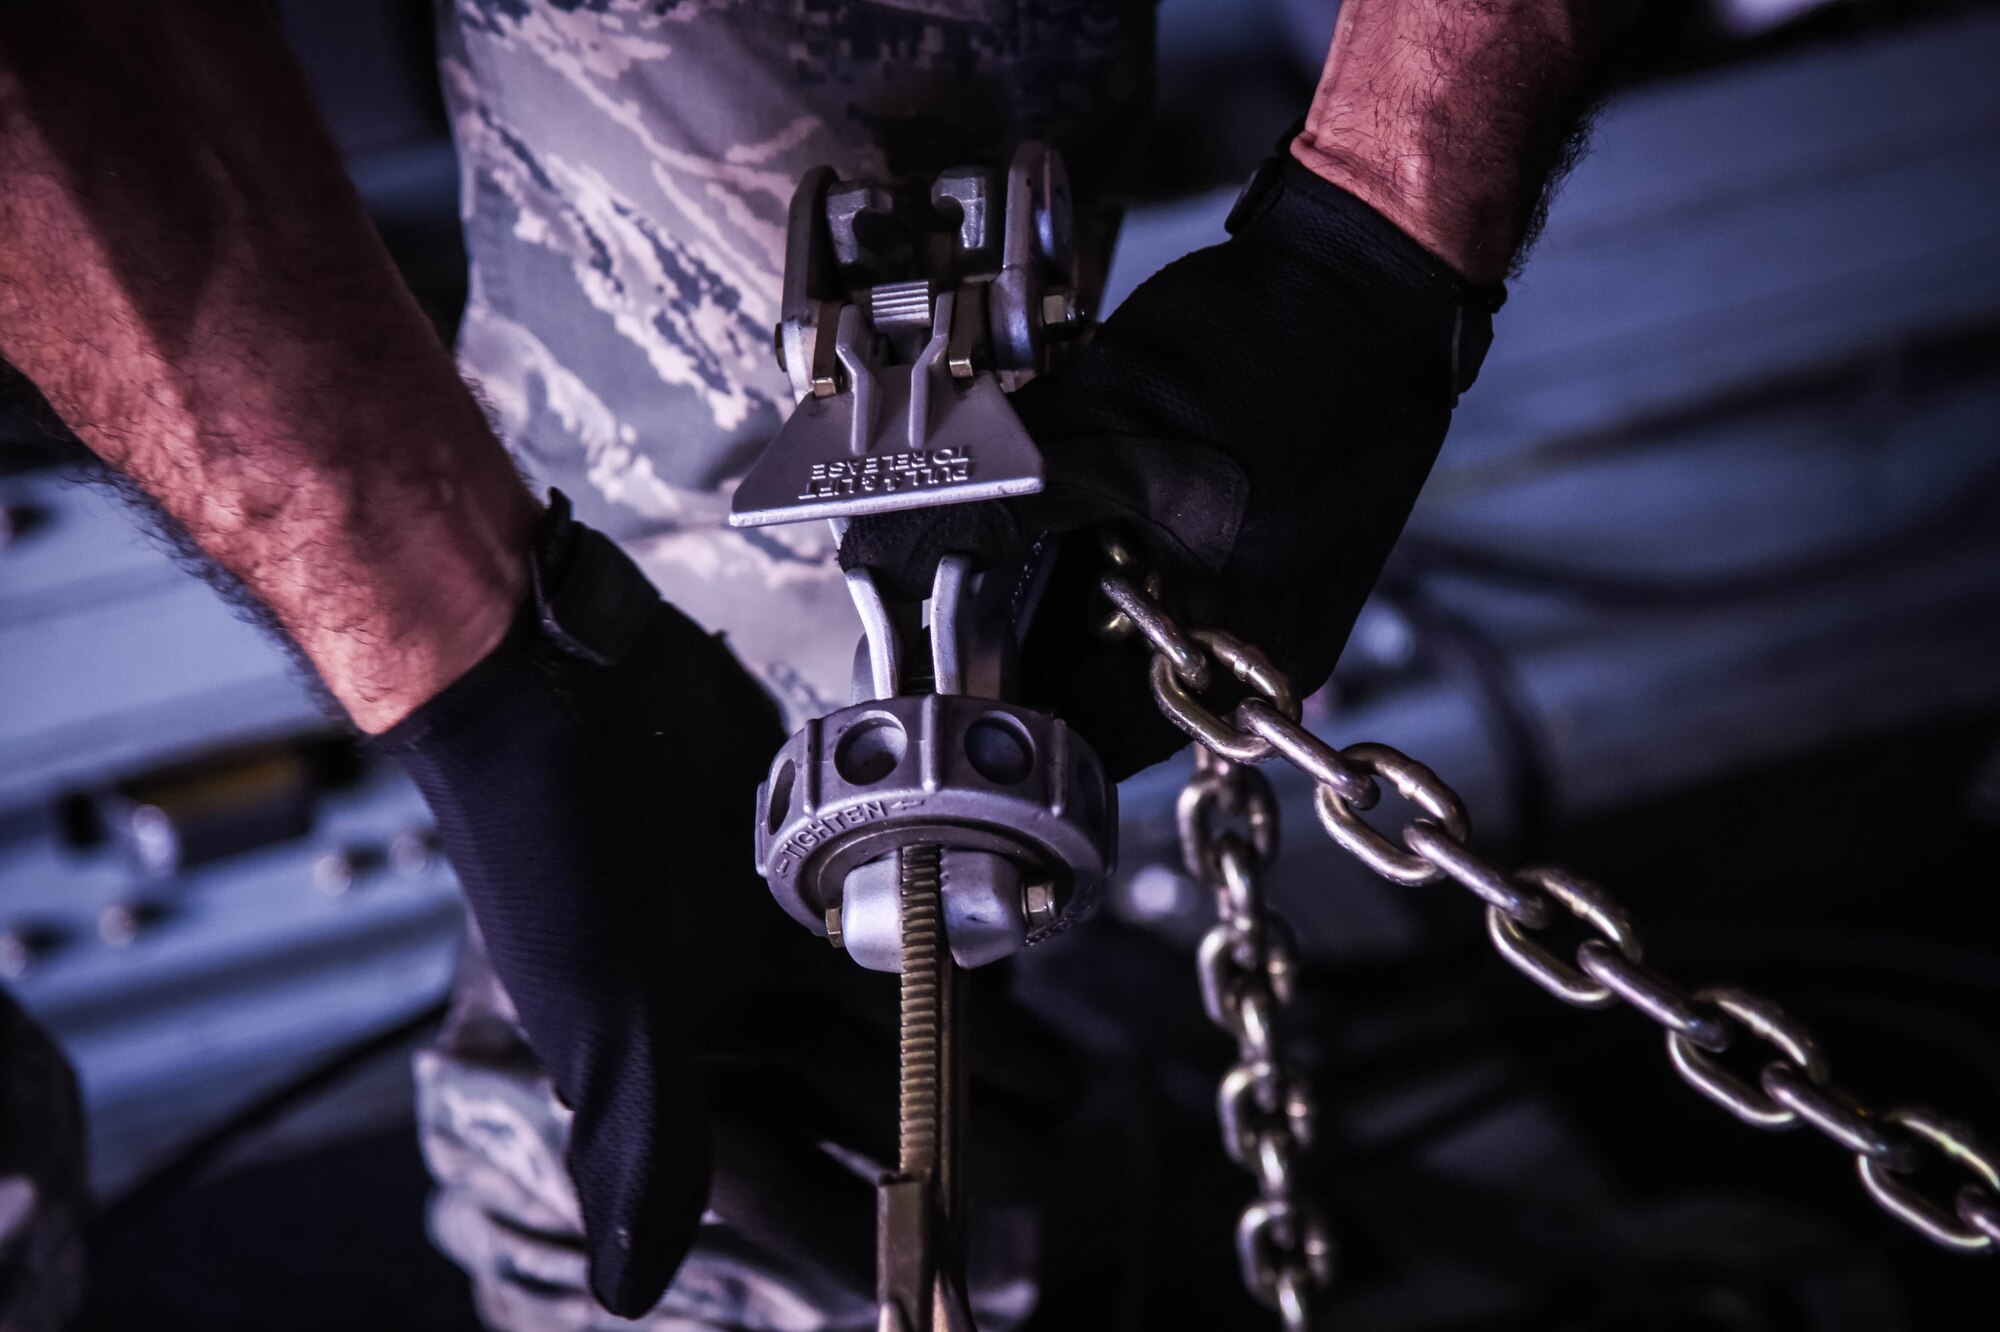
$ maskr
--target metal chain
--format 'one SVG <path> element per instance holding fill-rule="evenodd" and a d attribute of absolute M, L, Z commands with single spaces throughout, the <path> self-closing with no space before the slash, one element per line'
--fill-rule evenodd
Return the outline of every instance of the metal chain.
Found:
<path fill-rule="evenodd" d="M 1284 1016 L 1292 995 L 1295 951 L 1289 926 L 1264 901 L 1261 877 L 1276 851 L 1277 807 L 1269 781 L 1257 771 L 1200 750 L 1195 774 L 1178 798 L 1177 824 L 1187 871 L 1215 891 L 1217 922 L 1204 936 L 1197 955 L 1202 1000 L 1208 1018 L 1235 1040 L 1239 1057 L 1220 1083 L 1217 1103 L 1224 1150 L 1257 1180 L 1258 1198 L 1242 1212 L 1235 1234 L 1243 1284 L 1253 1296 L 1279 1312 L 1286 1332 L 1304 1332 L 1312 1323 L 1311 1299 L 1331 1280 L 1332 1249 L 1323 1218 L 1295 1187 L 1293 1175 L 1298 1155 L 1310 1145 L 1315 1111 L 1308 1086 L 1288 1062 L 1283 1045 Z M 1241 826 L 1221 828 L 1222 816 Z"/>
<path fill-rule="evenodd" d="M 1113 569 L 1099 584 L 1119 614 L 1106 630 L 1142 634 L 1153 650 L 1149 685 L 1162 714 L 1200 743 L 1197 770 L 1181 797 L 1181 835 L 1190 870 L 1218 890 L 1221 920 L 1202 945 L 1202 978 L 1211 1017 L 1237 1037 L 1242 1057 L 1221 1094 L 1226 1148 L 1258 1173 L 1263 1195 L 1245 1214 L 1237 1236 L 1251 1293 L 1283 1310 L 1287 1330 L 1305 1326 L 1304 1299 L 1330 1277 L 1330 1247 L 1289 1183 L 1290 1154 L 1307 1141 L 1290 1112 L 1295 1084 L 1279 1061 L 1268 1024 L 1283 1004 L 1274 976 L 1290 977 L 1289 936 L 1262 905 L 1254 880 L 1276 838 L 1276 811 L 1266 782 L 1249 765 L 1280 758 L 1313 780 L 1315 811 L 1330 838 L 1382 877 L 1410 887 L 1452 881 L 1484 902 L 1490 941 L 1503 960 L 1560 1000 L 1579 1007 L 1604 1008 L 1623 1001 L 1664 1029 L 1669 1061 L 1690 1086 L 1746 1123 L 1769 1131 L 1809 1126 L 1852 1154 L 1862 1184 L 1882 1209 L 1941 1246 L 1970 1255 L 2000 1252 L 2000 1153 L 1979 1143 L 1971 1129 L 1920 1108 L 1877 1111 L 1836 1086 L 1810 1032 L 1770 1000 L 1733 986 L 1688 990 L 1643 962 L 1643 947 L 1624 909 L 1599 886 L 1559 868 L 1536 866 L 1507 872 L 1484 862 L 1468 848 L 1469 817 L 1457 794 L 1426 766 L 1383 744 L 1355 744 L 1339 750 L 1303 727 L 1291 682 L 1254 647 L 1218 630 L 1184 630 L 1161 604 L 1158 581 L 1134 584 L 1135 559 L 1112 545 Z M 1400 830 L 1400 847 L 1362 820 L 1386 783 L 1421 812 Z M 1199 699 L 1216 680 L 1218 666 L 1254 692 L 1223 717 Z M 1568 916 L 1592 933 L 1563 957 L 1544 940 L 1546 930 Z M 1761 1044 L 1773 1055 L 1750 1077 L 1723 1067 L 1716 1057 Z M 1208 810 L 1220 808 L 1245 818 L 1252 839 L 1207 833 Z M 1918 1187 L 1920 1169 L 1933 1189 L 1952 1166 L 1964 1179 L 1948 1203 Z"/>

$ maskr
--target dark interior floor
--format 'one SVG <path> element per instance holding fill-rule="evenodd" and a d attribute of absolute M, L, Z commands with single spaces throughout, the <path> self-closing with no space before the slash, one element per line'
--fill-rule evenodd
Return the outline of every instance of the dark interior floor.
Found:
<path fill-rule="evenodd" d="M 89 1298 L 78 1332 L 131 1332 L 135 1329 L 207 1329 L 217 1332 L 283 1327 L 298 1332 L 356 1332 L 360 1329 L 478 1332 L 464 1275 L 430 1246 L 424 1234 L 424 1202 L 429 1188 L 412 1127 L 403 1126 L 207 1180 L 93 1251 Z"/>

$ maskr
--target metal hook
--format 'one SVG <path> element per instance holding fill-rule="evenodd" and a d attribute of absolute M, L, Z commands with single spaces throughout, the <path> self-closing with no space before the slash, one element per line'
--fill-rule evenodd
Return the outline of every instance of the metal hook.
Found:
<path fill-rule="evenodd" d="M 971 574 L 971 557 L 953 552 L 942 557 L 935 572 L 930 607 L 930 637 L 933 665 L 934 693 L 957 694 L 964 692 L 963 651 L 960 618 L 966 602 L 965 593 Z"/>
<path fill-rule="evenodd" d="M 856 703 L 876 699 L 894 698 L 899 692 L 901 679 L 900 652 L 895 626 L 885 599 L 870 570 L 864 567 L 847 570 L 845 577 L 848 589 L 862 623 L 869 656 L 871 694 L 853 699 Z"/>

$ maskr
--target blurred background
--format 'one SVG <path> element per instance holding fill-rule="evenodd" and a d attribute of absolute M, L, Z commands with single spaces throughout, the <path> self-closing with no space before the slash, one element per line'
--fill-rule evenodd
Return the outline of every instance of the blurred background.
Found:
<path fill-rule="evenodd" d="M 1960 0 L 1656 0 L 1619 63 L 1616 93 L 1497 324 L 1497 342 L 1391 567 L 1310 721 L 1336 741 L 1382 740 L 1423 758 L 1467 798 L 1485 852 L 1557 860 L 1609 885 L 1640 917 L 1654 959 L 1678 977 L 1746 983 L 1808 1020 L 1845 1084 L 1872 1102 L 1936 1104 L 2000 1134 L 2000 87 L 2000 5 Z M 475 1328 L 463 1277 L 426 1245 L 407 1065 L 449 986 L 462 913 L 415 794 L 333 729 L 285 659 L 85 476 L 18 393 L 0 418 L 0 978 L 74 1062 L 89 1113 L 93 1276 L 86 1328 Z M 1320 839 L 1303 785 L 1280 785 L 1289 832 L 1275 894 L 1301 935 L 1326 1137 L 1319 1179 L 1346 1247 L 1330 1325 L 1361 1328 L 1923 1329 L 1989 1325 L 2000 1265 L 1938 1251 L 1875 1211 L 1842 1155 L 1813 1135 L 1756 1134 L 1683 1088 L 1642 1020 L 1562 1009 L 1493 958 L 1462 895 L 1380 884 Z M 1186 770 L 1171 764 L 1127 786 L 1125 867 L 1094 922 L 1023 959 L 1023 995 L 1078 1036 L 1100 1074 L 1080 1131 L 1125 1160 L 1116 1195 L 1064 1200 L 1050 1248 L 1060 1256 L 1037 1328 L 1258 1327 L 1236 1285 L 1228 1228 L 1250 1185 L 1217 1149 L 1211 1088 L 1233 1051 L 1200 1017 L 1191 953 L 1212 909 L 1176 865 L 1171 802 Z M 1241 177 L 1306 103 L 1335 18 L 1332 0 L 1163 0 L 1158 130 L 1111 282 L 1115 298 L 1169 258 L 1215 238 Z M 430 312 L 449 331 L 464 293 L 452 153 L 434 83 L 429 8 L 422 0 L 281 0 L 277 5 L 382 230 Z"/>

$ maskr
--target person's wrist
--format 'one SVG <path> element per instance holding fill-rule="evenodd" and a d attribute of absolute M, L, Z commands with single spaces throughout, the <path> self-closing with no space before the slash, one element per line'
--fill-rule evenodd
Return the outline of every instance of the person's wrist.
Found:
<path fill-rule="evenodd" d="M 1401 346 L 1408 368 L 1425 367 L 1424 381 L 1451 405 L 1471 386 L 1492 338 L 1492 315 L 1505 302 L 1506 290 L 1500 283 L 1474 284 L 1359 196 L 1312 171 L 1288 151 L 1298 129 L 1294 125 L 1246 184 L 1225 224 L 1235 241 L 1293 266 L 1285 287 L 1294 296 L 1338 305 L 1370 327 L 1377 347 Z M 1305 294 L 1322 280 L 1337 283 L 1342 294 Z M 1414 382 L 1407 387 L 1426 396 L 1432 391 Z"/>
<path fill-rule="evenodd" d="M 1550 0 L 1347 0 L 1304 126 L 1292 146 L 1293 157 L 1319 177 L 1359 197 L 1473 284 L 1495 283 L 1506 277 L 1533 223 L 1547 180 L 1561 164 L 1572 131 L 1588 102 L 1586 75 L 1614 22 L 1600 13 L 1620 6 Z"/>
<path fill-rule="evenodd" d="M 1310 122 L 1291 144 L 1291 156 L 1314 175 L 1362 200 L 1424 248 L 1441 259 L 1468 282 L 1490 285 L 1506 277 L 1513 246 L 1484 243 L 1478 228 L 1469 225 L 1457 209 L 1441 203 L 1434 161 L 1418 149 L 1395 156 L 1386 164 L 1373 144 L 1367 154 L 1349 151 L 1336 133 L 1320 139 Z"/>
<path fill-rule="evenodd" d="M 377 589 L 372 606 L 356 624 L 338 624 L 318 618 L 295 635 L 329 691 L 359 729 L 370 734 L 382 734 L 468 672 L 504 639 L 528 594 L 531 536 L 540 509 L 518 484 L 514 494 L 495 496 L 492 506 L 438 513 L 397 536 L 393 563 L 366 576 Z"/>

